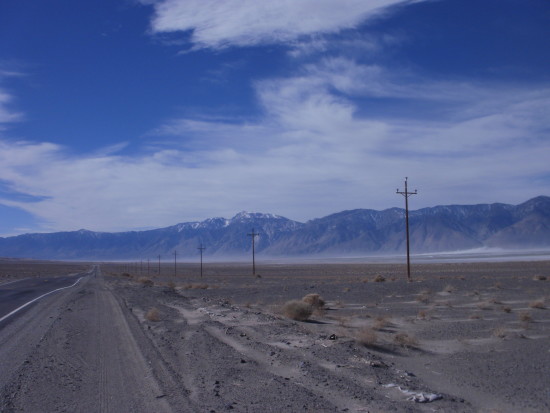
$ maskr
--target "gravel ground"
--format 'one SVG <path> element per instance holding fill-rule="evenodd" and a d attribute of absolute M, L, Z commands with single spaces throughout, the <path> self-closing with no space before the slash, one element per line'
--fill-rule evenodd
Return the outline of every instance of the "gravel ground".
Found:
<path fill-rule="evenodd" d="M 35 306 L 22 317 L 0 331 L 1 411 L 200 412 L 341 412 L 550 412 L 550 340 L 550 281 L 539 278 L 550 277 L 550 262 L 477 264 L 435 264 L 415 266 L 412 283 L 403 278 L 403 265 L 278 265 L 260 266 L 261 277 L 252 277 L 248 267 L 235 264 L 209 264 L 202 279 L 196 266 L 181 265 L 175 277 L 168 265 L 147 278 L 123 265 L 104 265 L 79 285 Z M 327 303 L 304 322 L 289 319 L 280 311 L 284 303 L 311 293 L 320 294 Z M 410 400 L 415 397 L 442 396 L 426 404 Z"/>

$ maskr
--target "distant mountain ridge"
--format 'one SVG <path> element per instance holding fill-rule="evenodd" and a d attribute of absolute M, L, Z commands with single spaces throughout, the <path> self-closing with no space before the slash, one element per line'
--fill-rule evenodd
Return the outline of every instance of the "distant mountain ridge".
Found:
<path fill-rule="evenodd" d="M 135 231 L 112 233 L 83 230 L 42 234 L 26 234 L 12 237 L 0 238 L 0 256 L 18 258 L 81 260 L 145 259 L 160 256 L 166 259 L 176 251 L 180 258 L 191 258 L 199 254 L 197 247 L 202 243 L 206 248 L 205 255 L 219 258 L 248 256 L 251 249 L 251 237 L 247 235 L 253 228 L 260 234 L 256 239 L 256 252 L 261 256 L 348 256 L 401 253 L 405 251 L 405 209 L 391 208 L 381 211 L 362 209 L 344 211 L 302 223 L 271 214 L 241 212 L 230 219 L 211 218 L 198 222 L 181 223 L 173 226 L 145 231 Z M 439 206 L 410 211 L 411 252 L 419 253 L 457 251 L 483 247 L 495 247 L 507 249 L 522 249 L 550 247 L 550 197 L 540 196 L 518 205 L 492 204 Z"/>

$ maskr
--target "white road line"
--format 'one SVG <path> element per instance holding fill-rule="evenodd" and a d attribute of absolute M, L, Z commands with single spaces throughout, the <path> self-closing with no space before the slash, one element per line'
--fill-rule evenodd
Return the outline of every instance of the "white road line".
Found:
<path fill-rule="evenodd" d="M 9 313 L 1 318 L 0 317 L 0 322 L 1 322 L 19 311 L 24 308 L 36 301 L 46 296 L 58 291 L 65 289 L 74 287 L 83 277 L 80 277 L 75 283 L 69 286 L 56 289 L 42 295 L 28 302 Z"/>

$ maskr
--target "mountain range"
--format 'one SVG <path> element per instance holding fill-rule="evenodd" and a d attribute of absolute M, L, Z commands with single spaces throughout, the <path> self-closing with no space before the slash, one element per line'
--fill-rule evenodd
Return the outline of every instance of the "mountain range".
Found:
<path fill-rule="evenodd" d="M 303 223 L 272 214 L 242 212 L 230 219 L 212 218 L 199 222 L 190 222 L 159 229 L 113 233 L 82 230 L 67 232 L 29 234 L 0 238 L 0 257 L 75 260 L 134 260 L 161 257 L 166 260 L 176 252 L 181 259 L 196 257 L 199 253 L 197 247 L 202 244 L 206 249 L 204 254 L 218 259 L 248 257 L 252 247 L 252 238 L 249 234 L 254 230 L 258 235 L 255 239 L 255 251 L 259 256 L 270 257 L 326 256 L 343 257 L 403 253 L 406 247 L 405 224 L 405 209 L 392 208 L 381 211 L 366 209 L 348 210 Z M 425 208 L 409 212 L 411 253 L 444 252 L 466 250 L 484 247 L 493 247 L 505 249 L 528 249 L 550 247 L 550 196 L 539 196 L 518 205 L 511 205 L 499 203 L 472 205 L 450 205 Z"/>

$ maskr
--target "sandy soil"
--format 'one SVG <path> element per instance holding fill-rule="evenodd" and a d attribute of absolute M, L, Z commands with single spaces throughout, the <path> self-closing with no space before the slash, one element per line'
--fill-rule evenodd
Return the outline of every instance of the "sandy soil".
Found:
<path fill-rule="evenodd" d="M 0 285 L 6 282 L 9 282 L 24 278 L 34 278 L 48 276 L 56 276 L 69 274 L 83 272 L 90 268 L 91 264 L 76 262 L 72 263 L 55 261 L 45 261 L 21 259 L 16 259 L 0 258 Z"/>
<path fill-rule="evenodd" d="M 477 264 L 432 264 L 413 267 L 413 282 L 406 282 L 403 265 L 259 265 L 260 278 L 251 276 L 249 267 L 235 264 L 208 264 L 201 279 L 196 265 L 179 265 L 177 277 L 169 265 L 145 275 L 128 265 L 101 265 L 101 271 L 73 291 L 65 291 L 48 309 L 32 308 L 27 318 L 0 331 L 0 361 L 10 358 L 11 363 L 3 362 L 1 411 L 268 412 L 393 412 L 550 412 L 550 311 L 550 281 L 539 278 L 550 277 L 550 262 Z M 319 293 L 327 303 L 306 321 L 294 321 L 280 311 L 284 303 L 311 293 Z M 11 344 L 18 334 L 25 334 L 26 347 L 15 350 Z M 33 328 L 36 338 L 22 325 L 32 319 L 38 326 Z M 428 403 L 414 402 L 413 398 L 438 398 Z M 51 314 L 40 323 L 40 314 Z M 375 282 L 378 275 L 386 281 Z"/>

